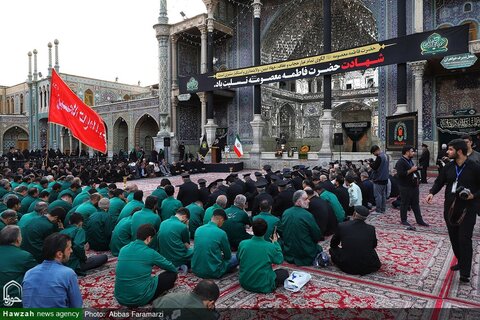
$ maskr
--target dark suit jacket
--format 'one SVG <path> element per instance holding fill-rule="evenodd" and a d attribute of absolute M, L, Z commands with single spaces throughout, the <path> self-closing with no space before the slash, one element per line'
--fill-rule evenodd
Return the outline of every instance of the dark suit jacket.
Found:
<path fill-rule="evenodd" d="M 200 199 L 199 191 L 198 189 L 198 185 L 191 181 L 188 181 L 179 187 L 179 192 L 177 198 L 177 199 L 181 201 L 184 207 L 185 207 L 194 202 Z"/>
<path fill-rule="evenodd" d="M 313 215 L 317 224 L 322 232 L 322 236 L 327 236 L 332 235 L 335 231 L 338 224 L 337 219 L 329 203 L 325 200 L 324 200 L 317 196 L 315 196 L 310 199 L 308 211 Z"/>
<path fill-rule="evenodd" d="M 270 205 L 273 205 L 273 197 L 269 194 L 265 192 L 258 194 L 254 199 L 252 207 L 252 217 L 256 215 L 260 212 L 259 206 L 262 201 L 265 200 L 269 201 Z"/>
<path fill-rule="evenodd" d="M 281 217 L 284 211 L 293 206 L 293 200 L 292 202 L 293 195 L 295 191 L 293 188 L 287 188 L 279 193 L 274 199 L 275 200 L 273 204 L 272 210 L 272 214 L 278 217 Z"/>

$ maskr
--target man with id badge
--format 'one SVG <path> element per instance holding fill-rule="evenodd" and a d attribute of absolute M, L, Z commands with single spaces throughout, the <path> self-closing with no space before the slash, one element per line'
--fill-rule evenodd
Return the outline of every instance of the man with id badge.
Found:
<path fill-rule="evenodd" d="M 452 248 L 459 263 L 451 267 L 451 271 L 460 271 L 460 281 L 465 282 L 469 282 L 472 260 L 473 249 L 472 248 L 472 237 L 474 226 L 476 222 L 476 213 L 479 212 L 480 204 L 480 165 L 467 158 L 467 145 L 465 141 L 461 139 L 454 139 L 448 143 L 448 147 L 447 154 L 449 158 L 455 160 L 446 164 L 435 181 L 426 199 L 427 203 L 431 204 L 434 194 L 438 193 L 446 184 L 445 194 L 444 215 Z"/>

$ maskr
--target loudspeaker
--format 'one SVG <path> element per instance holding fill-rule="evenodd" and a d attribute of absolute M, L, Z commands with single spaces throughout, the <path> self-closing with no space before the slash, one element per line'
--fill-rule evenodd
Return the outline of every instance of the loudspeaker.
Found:
<path fill-rule="evenodd" d="M 343 144 L 343 133 L 334 133 L 334 145 L 342 146 Z"/>
<path fill-rule="evenodd" d="M 170 137 L 164 137 L 164 147 L 170 147 Z"/>

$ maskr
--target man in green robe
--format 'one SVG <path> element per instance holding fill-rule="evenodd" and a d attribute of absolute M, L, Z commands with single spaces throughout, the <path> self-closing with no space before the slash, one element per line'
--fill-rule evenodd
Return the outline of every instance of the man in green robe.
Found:
<path fill-rule="evenodd" d="M 91 215 L 86 225 L 85 224 L 86 237 L 91 249 L 98 251 L 108 251 L 111 238 L 111 234 L 113 229 L 114 224 L 111 217 L 108 212 L 109 208 L 109 199 L 103 197 L 98 203 L 99 210 Z"/>
<path fill-rule="evenodd" d="M 203 208 L 203 203 L 199 200 L 193 203 L 192 203 L 186 207 L 189 211 L 190 213 L 190 217 L 188 227 L 189 225 L 190 238 L 193 240 L 196 229 L 202 225 L 203 225 L 203 219 L 205 212 Z"/>
<path fill-rule="evenodd" d="M 38 198 L 39 194 L 39 192 L 37 188 L 30 188 L 27 195 L 21 202 L 19 210 L 20 213 L 25 214 L 29 212 L 27 211 L 31 204 L 33 202 Z"/>
<path fill-rule="evenodd" d="M 337 196 L 335 194 L 324 189 L 322 183 L 320 183 L 315 186 L 315 190 L 318 194 L 320 198 L 326 201 L 330 204 L 337 219 L 337 222 L 340 223 L 344 221 L 345 217 L 345 211 L 342 206 L 338 200 Z"/>
<path fill-rule="evenodd" d="M 128 201 L 128 202 L 121 211 L 119 217 L 118 215 L 117 223 L 122 219 L 131 215 L 132 211 L 136 208 L 140 207 L 142 210 L 144 206 L 143 199 L 143 191 L 139 190 L 133 194 L 133 199 Z"/>
<path fill-rule="evenodd" d="M 120 220 L 115 227 L 112 233 L 110 244 L 110 249 L 113 256 L 118 256 L 120 249 L 132 241 L 131 228 L 131 224 L 132 216 L 129 216 Z M 136 212 L 141 210 L 141 208 L 137 208 L 132 211 L 132 215 Z"/>
<path fill-rule="evenodd" d="M 63 228 L 63 222 L 65 215 L 65 210 L 60 207 L 56 207 L 45 215 L 35 219 L 32 219 L 22 230 L 22 236 L 23 240 L 21 246 L 21 248 L 31 253 L 38 262 L 42 262 L 43 260 L 42 252 L 44 239 L 51 234 L 58 231 Z"/>
<path fill-rule="evenodd" d="M 21 285 L 25 274 L 27 271 L 37 265 L 37 262 L 30 253 L 21 249 L 20 247 L 22 240 L 21 231 L 19 227 L 14 225 L 8 225 L 0 231 L 0 255 L 3 259 L 0 259 L 0 288 L 5 288 L 5 285 L 11 281 L 14 281 Z M 12 297 L 17 297 L 21 299 L 21 293 L 17 287 L 11 286 L 8 291 L 9 295 Z M 17 302 L 9 307 L 19 308 L 21 307 L 21 303 Z"/>
<path fill-rule="evenodd" d="M 294 193 L 293 198 L 294 206 L 286 210 L 283 214 L 279 231 L 283 239 L 283 249 L 285 260 L 290 263 L 293 263 L 299 266 L 311 266 L 315 257 L 322 250 L 317 243 L 322 239 L 322 234 L 312 214 L 306 210 L 309 204 L 308 195 L 304 190 L 299 190 Z"/>
<path fill-rule="evenodd" d="M 160 211 L 162 204 L 163 200 L 167 198 L 168 197 L 164 189 L 164 188 L 166 185 L 170 185 L 170 181 L 169 180 L 164 178 L 163 180 L 162 178 L 160 185 L 150 194 L 157 197 L 157 210 Z"/>
<path fill-rule="evenodd" d="M 109 210 L 108 212 L 111 217 L 115 225 L 122 210 L 126 205 L 124 193 L 125 192 L 121 189 L 116 189 L 112 191 L 113 196 L 110 200 L 110 205 Z"/>
<path fill-rule="evenodd" d="M 90 195 L 90 200 L 79 205 L 75 210 L 75 212 L 79 213 L 83 216 L 85 225 L 88 225 L 88 221 L 91 215 L 100 210 L 98 208 L 98 203 L 102 197 L 99 193 L 95 193 Z"/>
<path fill-rule="evenodd" d="M 247 239 L 250 239 L 252 236 L 246 232 L 246 226 L 251 224 L 249 217 L 245 211 L 246 205 L 246 197 L 241 194 L 237 194 L 234 200 L 234 204 L 230 207 L 225 210 L 228 219 L 225 222 L 222 226 L 222 228 L 227 234 L 231 248 L 232 250 L 236 251 L 240 242 Z"/>
<path fill-rule="evenodd" d="M 35 210 L 22 216 L 22 218 L 18 223 L 19 228 L 24 228 L 31 220 L 42 216 L 48 213 L 48 203 L 46 202 L 38 202 L 35 207 Z"/>
<path fill-rule="evenodd" d="M 151 302 L 157 297 L 174 286 L 177 276 L 177 270 L 173 264 L 157 252 L 148 246 L 156 234 L 155 228 L 149 224 L 146 224 L 137 229 L 136 240 L 120 249 L 115 275 L 115 286 L 114 295 L 120 305 L 131 307 L 137 307 L 145 305 Z M 154 277 L 151 276 L 153 266 L 157 265 L 166 271 Z"/>
<path fill-rule="evenodd" d="M 194 241 L 195 246 L 191 264 L 192 271 L 195 275 L 202 278 L 211 279 L 220 278 L 226 273 L 233 270 L 237 267 L 238 263 L 235 255 L 232 255 L 227 235 L 221 228 L 227 217 L 223 209 L 218 209 L 213 212 L 211 221 L 197 229 L 195 234 Z"/>
<path fill-rule="evenodd" d="M 80 193 L 77 191 L 81 191 L 81 186 L 77 183 L 75 182 L 71 184 L 69 188 L 65 189 L 59 193 L 58 198 L 61 198 L 63 194 L 67 193 L 71 195 L 73 200 L 75 200 L 76 196 Z"/>
<path fill-rule="evenodd" d="M 175 215 L 162 222 L 157 236 L 158 242 L 159 253 L 164 256 L 167 260 L 171 261 L 176 267 L 183 265 L 190 266 L 190 261 L 193 254 L 193 248 L 190 247 L 190 239 L 188 226 L 190 215 L 188 209 L 182 207 L 178 209 Z"/>
<path fill-rule="evenodd" d="M 278 269 L 274 271 L 271 264 L 279 264 L 283 263 L 283 256 L 281 247 L 278 241 L 278 237 L 275 232 L 272 236 L 271 242 L 264 239 L 268 226 L 265 220 L 258 218 L 252 223 L 252 227 L 254 235 L 251 239 L 243 241 L 239 244 L 238 257 L 240 269 L 239 274 L 239 281 L 242 287 L 247 290 L 258 293 L 270 293 L 282 285 L 289 275 L 288 271 L 284 269 Z"/>
<path fill-rule="evenodd" d="M 168 219 L 172 216 L 174 216 L 177 210 L 178 209 L 183 206 L 181 202 L 178 200 L 174 198 L 174 187 L 170 185 L 165 186 L 165 191 L 167 195 L 167 198 L 163 200 L 162 205 L 160 212 L 162 221 L 164 221 Z"/>
<path fill-rule="evenodd" d="M 27 211 L 27 213 L 35 210 L 35 207 L 38 202 L 44 202 L 48 203 L 49 193 L 47 190 L 44 190 L 40 192 L 38 198 L 35 199 L 30 205 Z"/>
<path fill-rule="evenodd" d="M 17 212 L 16 212 L 13 210 L 8 209 L 0 213 L 0 230 L 1 230 L 7 226 L 10 225 L 17 225 L 18 221 L 18 219 Z"/>
<path fill-rule="evenodd" d="M 132 216 L 131 227 L 131 231 L 132 239 L 135 240 L 136 238 L 137 231 L 140 226 L 144 224 L 149 224 L 153 226 L 157 232 L 159 230 L 161 221 L 160 218 L 156 212 L 157 198 L 154 196 L 148 196 L 145 201 L 145 205 L 143 209 L 137 212 Z"/>
<path fill-rule="evenodd" d="M 174 312 L 179 309 L 181 310 L 181 319 L 192 319 L 213 320 L 218 318 L 218 317 L 215 311 L 215 303 L 220 296 L 220 292 L 219 288 L 214 281 L 203 279 L 195 286 L 191 292 L 176 292 L 167 294 L 164 296 L 153 301 L 153 307 L 155 311 L 164 313 L 165 318 L 172 319 Z"/>
<path fill-rule="evenodd" d="M 56 182 L 54 182 L 54 183 L 49 191 L 50 191 L 49 199 L 49 203 L 51 203 L 58 199 L 58 196 L 61 191 L 61 189 L 62 185 L 60 183 Z"/>
<path fill-rule="evenodd" d="M 72 243 L 72 253 L 68 261 L 65 265 L 71 268 L 79 275 L 85 275 L 88 270 L 99 267 L 108 261 L 108 256 L 105 254 L 100 254 L 88 257 L 88 259 L 85 253 L 86 235 L 83 226 L 83 216 L 77 213 L 74 213 L 70 216 L 69 225 L 70 226 L 59 232 L 70 236 Z"/>
<path fill-rule="evenodd" d="M 213 205 L 205 210 L 205 216 L 204 214 L 203 224 L 205 224 L 209 223 L 213 215 L 213 212 L 218 209 L 222 209 L 222 210 L 226 208 L 227 202 L 228 201 L 226 196 L 224 195 L 219 195 L 216 200 L 214 205 Z"/>
<path fill-rule="evenodd" d="M 86 187 L 89 189 L 84 190 L 79 194 L 75 197 L 72 203 L 72 207 L 76 207 L 89 200 L 91 194 L 96 193 L 96 189 L 94 188 Z"/>
<path fill-rule="evenodd" d="M 267 241 L 271 241 L 270 239 L 272 236 L 275 230 L 280 224 L 280 219 L 271 214 L 271 211 L 272 207 L 268 201 L 264 200 L 260 202 L 260 213 L 254 217 L 253 216 L 253 221 L 260 218 L 264 220 L 267 224 L 267 230 L 263 238 Z"/>

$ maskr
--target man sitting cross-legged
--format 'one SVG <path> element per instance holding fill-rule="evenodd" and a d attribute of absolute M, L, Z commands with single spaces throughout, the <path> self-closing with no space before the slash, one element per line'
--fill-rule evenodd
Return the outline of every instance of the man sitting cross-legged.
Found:
<path fill-rule="evenodd" d="M 243 288 L 250 291 L 260 293 L 269 293 L 274 291 L 278 287 L 282 285 L 289 275 L 288 271 L 284 269 L 278 269 L 274 271 L 271 264 L 281 264 L 283 261 L 283 256 L 280 244 L 277 242 L 278 236 L 275 231 L 272 235 L 271 242 L 265 241 L 264 236 L 268 227 L 266 221 L 261 218 L 256 218 L 252 224 L 254 236 L 252 239 L 242 241 L 239 246 L 238 257 L 240 267 L 239 276 L 240 283 Z"/>
<path fill-rule="evenodd" d="M 336 232 L 332 238 L 330 244 L 330 254 L 333 262 L 343 271 L 350 274 L 365 275 L 376 271 L 380 268 L 381 263 L 375 249 L 377 245 L 377 240 L 374 227 L 366 223 L 365 220 L 369 214 L 369 210 L 363 206 L 356 206 L 352 220 L 339 224 Z"/>
<path fill-rule="evenodd" d="M 116 271 L 114 296 L 121 305 L 132 307 L 139 307 L 147 304 L 166 291 L 172 288 L 177 278 L 177 270 L 175 266 L 156 251 L 148 246 L 156 234 L 155 228 L 149 223 L 139 226 L 136 235 L 136 240 L 120 249 Z M 157 265 L 166 271 L 156 276 L 151 276 L 153 266 Z"/>
<path fill-rule="evenodd" d="M 232 255 L 227 235 L 221 228 L 227 217 L 223 209 L 217 209 L 214 211 L 210 222 L 198 228 L 195 233 L 194 242 L 195 246 L 192 261 L 192 272 L 199 277 L 208 279 L 213 278 L 220 278 L 226 273 L 237 268 L 238 262 L 235 255 Z"/>
<path fill-rule="evenodd" d="M 188 268 L 193 254 L 193 248 L 190 247 L 190 239 L 188 227 L 190 213 L 188 209 L 182 207 L 176 210 L 176 214 L 168 219 L 162 222 L 157 236 L 158 240 L 159 253 L 174 264 L 177 267 L 184 265 Z"/>

